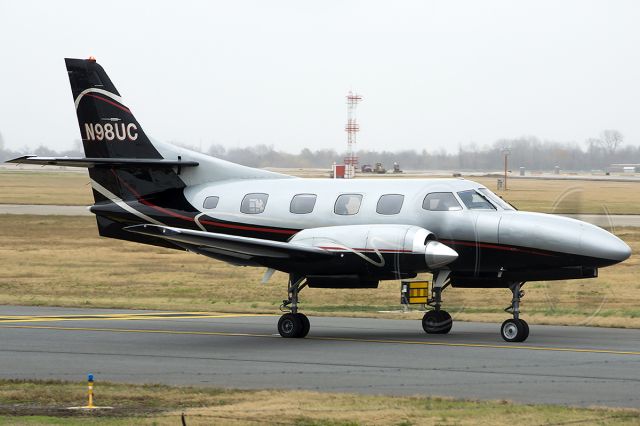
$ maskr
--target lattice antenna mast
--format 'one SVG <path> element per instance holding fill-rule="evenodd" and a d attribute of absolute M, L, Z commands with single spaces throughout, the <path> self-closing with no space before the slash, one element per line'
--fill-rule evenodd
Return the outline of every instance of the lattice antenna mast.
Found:
<path fill-rule="evenodd" d="M 348 142 L 347 156 L 344 160 L 346 167 L 345 174 L 352 178 L 355 174 L 355 170 L 358 163 L 358 158 L 355 154 L 355 147 L 357 140 L 357 132 L 359 132 L 359 125 L 357 122 L 356 111 L 358 103 L 362 101 L 362 96 L 356 93 L 350 91 L 346 98 L 347 98 L 347 123 L 344 130 L 347 132 L 347 144 Z"/>

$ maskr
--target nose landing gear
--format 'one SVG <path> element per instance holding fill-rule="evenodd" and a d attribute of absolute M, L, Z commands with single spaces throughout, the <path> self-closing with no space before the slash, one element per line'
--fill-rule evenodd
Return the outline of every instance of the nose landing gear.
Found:
<path fill-rule="evenodd" d="M 520 289 L 523 283 L 519 282 L 511 284 L 509 287 L 513 295 L 511 305 L 504 310 L 513 314 L 513 319 L 509 319 L 503 322 L 501 328 L 501 335 L 504 340 L 508 342 L 522 342 L 526 340 L 529 334 L 529 327 L 526 321 L 519 318 L 520 310 L 520 299 L 524 296 L 524 292 Z"/>
<path fill-rule="evenodd" d="M 282 301 L 281 310 L 286 311 L 288 308 L 289 312 L 281 316 L 278 322 L 278 331 L 281 336 L 285 338 L 305 338 L 310 329 L 310 322 L 306 315 L 298 312 L 298 294 L 306 285 L 304 277 L 298 277 L 290 276 L 288 287 L 288 299 Z"/>

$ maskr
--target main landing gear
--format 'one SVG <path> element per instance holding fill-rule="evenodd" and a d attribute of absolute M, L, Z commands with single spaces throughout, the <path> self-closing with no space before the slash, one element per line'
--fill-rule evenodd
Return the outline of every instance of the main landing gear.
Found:
<path fill-rule="evenodd" d="M 448 334 L 452 327 L 452 317 L 447 311 L 441 310 L 442 296 L 441 298 L 442 292 L 449 284 L 445 283 L 449 276 L 450 272 L 449 270 L 442 270 L 435 273 L 434 274 L 432 290 L 432 298 L 427 300 L 427 304 L 435 309 L 434 310 L 426 312 L 422 320 L 422 326 L 425 332 L 429 334 Z"/>
<path fill-rule="evenodd" d="M 509 287 L 513 295 L 511 305 L 504 310 L 513 314 L 513 319 L 509 319 L 503 322 L 501 329 L 501 334 L 503 339 L 508 342 L 522 342 L 526 340 L 529 334 L 529 327 L 526 321 L 519 318 L 520 310 L 520 299 L 524 296 L 524 292 L 520 289 L 523 283 L 518 282 L 510 285 Z"/>
<path fill-rule="evenodd" d="M 278 331 L 281 336 L 285 338 L 304 338 L 308 333 L 310 329 L 310 322 L 306 315 L 298 312 L 298 294 L 306 285 L 304 277 L 296 277 L 290 275 L 288 287 L 288 299 L 283 301 L 281 308 L 282 312 L 288 310 L 290 311 L 281 316 L 278 322 Z"/>

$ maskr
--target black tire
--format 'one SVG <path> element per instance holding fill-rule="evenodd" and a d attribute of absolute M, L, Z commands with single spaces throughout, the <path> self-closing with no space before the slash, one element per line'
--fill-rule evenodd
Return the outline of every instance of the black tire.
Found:
<path fill-rule="evenodd" d="M 302 338 L 306 337 L 310 329 L 310 322 L 307 316 L 301 313 L 297 314 L 301 321 L 303 325 L 303 327 L 302 331 L 299 336 L 296 337 Z"/>
<path fill-rule="evenodd" d="M 448 334 L 452 327 L 452 318 L 447 311 L 430 311 L 425 313 L 422 320 L 422 326 L 425 332 L 429 334 Z"/>
<path fill-rule="evenodd" d="M 521 342 L 522 341 L 524 341 L 528 338 L 529 334 L 529 326 L 527 322 L 523 319 L 520 319 L 520 320 L 524 326 L 524 331 Z"/>
<path fill-rule="evenodd" d="M 300 337 L 304 329 L 304 324 L 300 316 L 290 313 L 288 313 L 281 316 L 278 322 L 278 331 L 280 335 L 284 338 L 295 338 Z"/>
<path fill-rule="evenodd" d="M 502 323 L 501 330 L 501 335 L 504 340 L 508 342 L 521 342 L 525 340 L 528 336 L 528 324 L 522 320 L 518 319 L 508 319 Z"/>

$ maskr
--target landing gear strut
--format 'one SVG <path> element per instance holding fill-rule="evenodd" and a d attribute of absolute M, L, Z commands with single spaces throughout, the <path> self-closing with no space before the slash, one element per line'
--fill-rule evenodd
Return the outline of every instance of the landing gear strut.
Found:
<path fill-rule="evenodd" d="M 442 297 L 442 292 L 448 285 L 448 283 L 445 284 L 450 274 L 450 270 L 441 270 L 434 273 L 432 292 L 432 298 L 428 300 L 427 304 L 435 309 L 434 310 L 426 312 L 422 320 L 422 326 L 425 332 L 429 334 L 448 334 L 452 327 L 452 317 L 447 311 L 441 310 Z"/>
<path fill-rule="evenodd" d="M 308 333 L 310 329 L 310 322 L 306 315 L 298 312 L 298 294 L 306 285 L 304 277 L 297 277 L 290 275 L 288 286 L 288 299 L 283 301 L 281 308 L 282 311 L 289 311 L 280 317 L 278 324 L 278 331 L 281 336 L 285 338 L 304 338 Z"/>
<path fill-rule="evenodd" d="M 518 282 L 516 283 L 512 283 L 509 287 L 513 295 L 511 305 L 504 310 L 513 314 L 513 319 L 509 319 L 503 322 L 501 329 L 501 334 L 503 339 L 508 342 L 522 342 L 526 340 L 529 334 L 529 327 L 526 321 L 519 318 L 520 312 L 520 299 L 525 295 L 521 288 L 524 283 Z"/>

